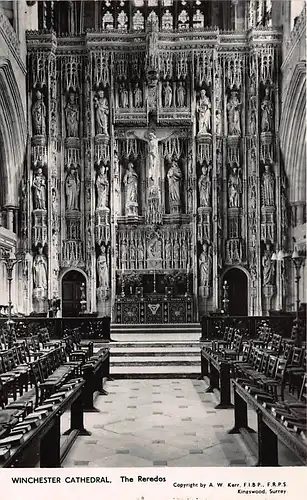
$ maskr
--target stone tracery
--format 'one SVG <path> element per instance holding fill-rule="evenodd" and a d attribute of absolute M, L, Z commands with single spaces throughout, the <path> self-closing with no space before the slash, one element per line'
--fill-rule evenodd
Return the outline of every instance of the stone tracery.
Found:
<path fill-rule="evenodd" d="M 275 242 L 277 220 L 281 217 L 276 199 L 279 188 L 279 159 L 276 153 L 275 125 L 278 119 L 272 91 L 280 44 L 278 30 L 260 36 L 254 29 L 252 43 L 246 44 L 234 33 L 222 40 L 219 30 L 211 28 L 201 34 L 206 46 L 196 34 L 207 24 L 208 15 L 202 7 L 180 8 L 175 16 L 172 6 L 164 6 L 159 16 L 155 5 L 148 14 L 141 5 L 130 15 L 125 6 L 115 11 L 111 1 L 109 7 L 101 13 L 104 33 L 89 32 L 87 52 L 76 46 L 76 54 L 70 56 L 63 37 L 51 58 L 61 61 L 65 77 L 57 82 L 57 64 L 46 64 L 46 53 L 51 52 L 51 35 L 34 33 L 28 37 L 29 56 L 33 62 L 29 98 L 32 103 L 31 159 L 37 159 L 41 149 L 48 145 L 54 152 L 52 157 L 44 150 L 47 169 L 32 171 L 33 197 L 31 207 L 33 211 L 32 243 L 47 245 L 51 267 L 64 269 L 73 263 L 83 268 L 99 289 L 105 281 L 98 274 L 102 270 L 97 264 L 108 255 L 108 286 L 110 294 L 97 294 L 92 288 L 90 309 L 97 310 L 97 300 L 107 300 L 110 313 L 116 298 L 116 278 L 122 270 L 134 269 L 139 272 L 149 269 L 186 271 L 188 265 L 193 267 L 193 296 L 197 297 L 199 286 L 205 287 L 197 305 L 199 311 L 218 309 L 218 279 L 212 279 L 221 269 L 237 263 L 261 277 L 260 241 Z M 56 206 L 65 207 L 61 218 L 52 218 L 47 202 L 57 198 Z M 49 48 L 43 56 L 35 41 L 44 39 Z M 264 277 L 258 291 L 258 312 L 261 312 L 262 289 L 266 284 Z M 129 27 L 137 37 L 138 43 L 131 51 Z M 57 263 L 50 253 L 56 247 L 60 256 Z M 204 279 L 205 254 L 210 267 Z M 50 236 L 46 236 L 48 219 L 52 222 Z M 57 186 L 51 180 L 58 175 L 62 180 Z M 46 90 L 48 81 L 53 83 L 52 90 Z M 176 36 L 176 45 L 171 43 L 171 36 Z M 53 114 L 52 128 L 47 124 Z M 120 31 L 121 39 L 115 37 Z"/>

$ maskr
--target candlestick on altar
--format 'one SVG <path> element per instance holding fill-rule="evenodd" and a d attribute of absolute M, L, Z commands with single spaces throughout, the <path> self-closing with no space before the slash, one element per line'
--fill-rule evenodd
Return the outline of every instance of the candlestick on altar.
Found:
<path fill-rule="evenodd" d="M 153 283 L 153 293 L 156 293 L 156 272 L 154 268 L 154 274 L 153 278 L 154 276 Z"/>

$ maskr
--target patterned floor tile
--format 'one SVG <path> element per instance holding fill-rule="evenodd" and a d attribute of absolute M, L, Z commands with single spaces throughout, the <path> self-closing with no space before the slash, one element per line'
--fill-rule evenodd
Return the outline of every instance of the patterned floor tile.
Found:
<path fill-rule="evenodd" d="M 78 437 L 63 464 L 64 467 L 86 466 L 91 467 L 169 467 L 243 466 L 255 464 L 247 448 L 241 445 L 240 436 L 229 436 L 226 431 L 233 426 L 233 410 L 214 410 L 213 408 L 218 402 L 216 395 L 203 393 L 207 387 L 205 383 L 186 379 L 170 380 L 159 380 L 125 379 L 115 382 L 107 382 L 105 388 L 109 393 L 108 397 L 98 396 L 95 400 L 95 405 L 101 413 L 85 413 L 85 427 L 92 432 L 91 438 Z M 69 422 L 70 415 L 66 414 L 65 426 Z"/>

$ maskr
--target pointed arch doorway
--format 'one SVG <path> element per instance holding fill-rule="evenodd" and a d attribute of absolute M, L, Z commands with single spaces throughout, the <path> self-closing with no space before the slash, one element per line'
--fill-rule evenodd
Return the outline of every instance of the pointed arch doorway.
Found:
<path fill-rule="evenodd" d="M 246 273 L 240 269 L 236 268 L 232 268 L 225 273 L 223 277 L 223 282 L 227 280 L 228 288 L 228 312 L 230 316 L 248 316 L 248 279 Z"/>
<path fill-rule="evenodd" d="M 81 310 L 81 295 L 82 285 L 84 285 L 85 297 L 86 295 L 86 280 L 84 275 L 80 271 L 72 270 L 63 275 L 62 282 L 62 317 L 74 317 L 78 316 Z"/>

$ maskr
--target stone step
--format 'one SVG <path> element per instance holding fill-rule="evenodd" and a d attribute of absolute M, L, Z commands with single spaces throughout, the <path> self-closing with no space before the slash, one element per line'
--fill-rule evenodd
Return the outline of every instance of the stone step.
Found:
<path fill-rule="evenodd" d="M 200 355 L 200 350 L 199 346 L 191 347 L 187 349 L 183 350 L 182 347 L 165 346 L 161 347 L 152 346 L 148 347 L 132 347 L 128 345 L 124 347 L 120 346 L 115 348 L 113 344 L 110 350 L 111 357 L 116 356 L 116 357 L 124 355 L 127 356 L 146 356 L 150 355 L 155 356 L 165 356 L 170 355 L 185 356 L 194 354 L 196 355 Z"/>
<path fill-rule="evenodd" d="M 110 375 L 115 379 L 128 378 L 153 378 L 157 379 L 162 378 L 197 378 L 201 375 L 200 367 L 191 365 L 189 366 L 161 366 L 142 366 L 141 371 L 139 366 L 130 366 L 129 368 L 125 366 L 118 366 L 110 368 Z"/>
<path fill-rule="evenodd" d="M 195 332 L 190 333 L 184 332 L 186 333 L 164 333 L 163 334 L 150 332 L 146 333 L 117 333 L 111 332 L 111 340 L 118 342 L 174 342 L 179 341 L 184 342 L 199 341 L 200 337 L 199 333 Z"/>
<path fill-rule="evenodd" d="M 186 357 L 177 356 L 173 356 L 169 355 L 171 356 L 167 356 L 167 360 L 165 357 L 151 356 L 135 356 L 132 358 L 127 359 L 127 356 L 120 356 L 115 359 L 113 358 L 110 359 L 110 366 L 128 366 L 126 367 L 135 366 L 146 366 L 150 365 L 155 366 L 177 366 L 196 365 L 200 365 L 200 356 L 191 356 L 187 355 Z"/>
<path fill-rule="evenodd" d="M 177 329 L 192 330 L 194 329 L 201 330 L 201 327 L 199 323 L 157 323 L 127 324 L 123 324 L 111 323 L 110 327 L 111 331 L 116 330 L 133 330 L 137 329 L 150 330 L 154 329 L 157 330 L 170 330 Z"/>

